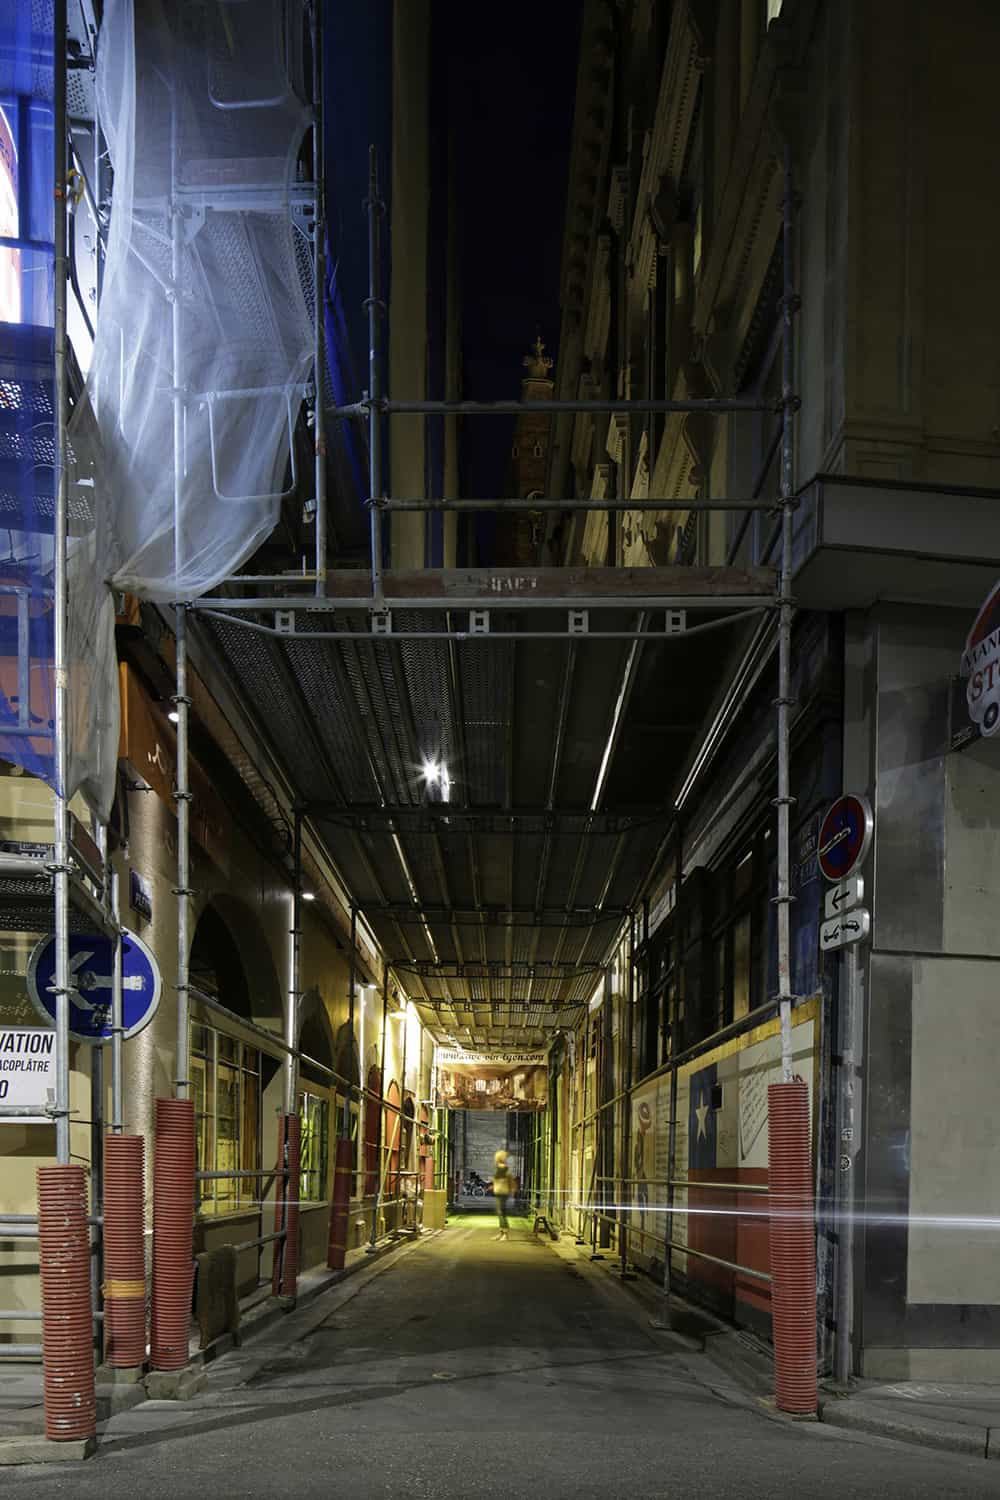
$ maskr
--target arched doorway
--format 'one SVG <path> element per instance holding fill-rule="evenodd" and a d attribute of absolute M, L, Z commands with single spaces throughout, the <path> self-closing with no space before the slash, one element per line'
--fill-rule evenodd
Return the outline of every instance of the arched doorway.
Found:
<path fill-rule="evenodd" d="M 275 1148 L 266 1128 L 280 1105 L 281 1059 L 259 1045 L 239 1022 L 261 1023 L 282 1016 L 282 995 L 265 935 L 253 910 L 234 898 L 218 897 L 209 902 L 198 916 L 189 953 L 191 992 L 190 1057 L 189 1075 L 195 1112 L 197 1166 L 200 1170 L 235 1174 L 202 1183 L 199 1215 L 204 1218 L 251 1211 L 257 1200 L 259 1183 L 253 1178 L 234 1175 L 259 1171 Z"/>
<path fill-rule="evenodd" d="M 399 1085 L 394 1080 L 389 1083 L 385 1098 L 384 1138 L 385 1144 L 385 1194 L 388 1199 L 398 1198 L 400 1189 L 401 1134 L 403 1121 L 400 1107 L 401 1101 Z"/>

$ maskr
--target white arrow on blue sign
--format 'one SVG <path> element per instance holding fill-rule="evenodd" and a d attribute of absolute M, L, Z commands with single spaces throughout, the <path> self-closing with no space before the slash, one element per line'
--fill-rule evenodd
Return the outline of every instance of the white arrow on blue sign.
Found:
<path fill-rule="evenodd" d="M 109 937 L 72 934 L 69 940 L 70 987 L 69 1030 L 73 1040 L 99 1045 L 110 1039 L 114 951 L 114 943 Z M 122 936 L 122 1022 L 125 1039 L 144 1029 L 155 1013 L 161 997 L 161 975 L 154 956 L 141 939 L 126 929 Z M 26 977 L 29 994 L 36 1008 L 47 1022 L 54 1023 L 56 1013 L 55 978 L 56 945 L 54 935 L 39 942 L 30 958 Z"/>

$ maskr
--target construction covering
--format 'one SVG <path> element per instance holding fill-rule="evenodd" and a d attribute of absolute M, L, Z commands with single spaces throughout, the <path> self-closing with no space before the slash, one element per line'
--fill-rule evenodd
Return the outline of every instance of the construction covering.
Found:
<path fill-rule="evenodd" d="M 69 678 L 71 699 L 70 792 L 81 786 L 105 813 L 111 802 L 117 753 L 117 693 L 113 628 L 115 590 L 162 602 L 192 599 L 214 588 L 243 563 L 276 527 L 282 500 L 295 487 L 293 432 L 311 373 L 313 354 L 312 187 L 301 181 L 300 150 L 312 116 L 307 104 L 306 18 L 301 0 L 109 0 L 105 7 L 98 54 L 98 108 L 115 176 L 107 254 L 95 345 L 86 391 L 71 421 Z"/>

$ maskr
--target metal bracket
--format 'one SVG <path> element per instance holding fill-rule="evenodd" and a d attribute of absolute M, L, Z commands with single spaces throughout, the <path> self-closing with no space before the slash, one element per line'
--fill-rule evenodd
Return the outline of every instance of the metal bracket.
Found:
<path fill-rule="evenodd" d="M 687 611 L 683 609 L 666 609 L 665 614 L 664 630 L 667 635 L 676 635 L 686 632 L 687 626 Z"/>
<path fill-rule="evenodd" d="M 280 634 L 294 634 L 296 627 L 296 614 L 294 610 L 275 610 L 275 631 Z"/>
<path fill-rule="evenodd" d="M 469 634 L 474 635 L 488 635 L 490 631 L 490 611 L 486 609 L 472 609 L 469 616 Z"/>
<path fill-rule="evenodd" d="M 585 635 L 589 633 L 589 611 L 585 609 L 571 609 L 568 613 L 568 633 L 572 636 Z"/>
<path fill-rule="evenodd" d="M 373 635 L 388 636 L 393 633 L 392 618 L 392 610 L 373 610 L 370 617 L 371 632 Z"/>

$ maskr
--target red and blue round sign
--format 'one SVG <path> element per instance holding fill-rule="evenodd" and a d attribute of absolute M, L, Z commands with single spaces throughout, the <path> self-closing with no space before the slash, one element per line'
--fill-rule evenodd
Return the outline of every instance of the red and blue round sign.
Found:
<path fill-rule="evenodd" d="M 864 858 L 870 845 L 873 828 L 873 817 L 871 808 L 866 798 L 848 794 L 840 797 L 830 806 L 821 826 L 818 844 L 818 861 L 821 872 L 830 882 L 838 882 L 848 877 Z"/>

